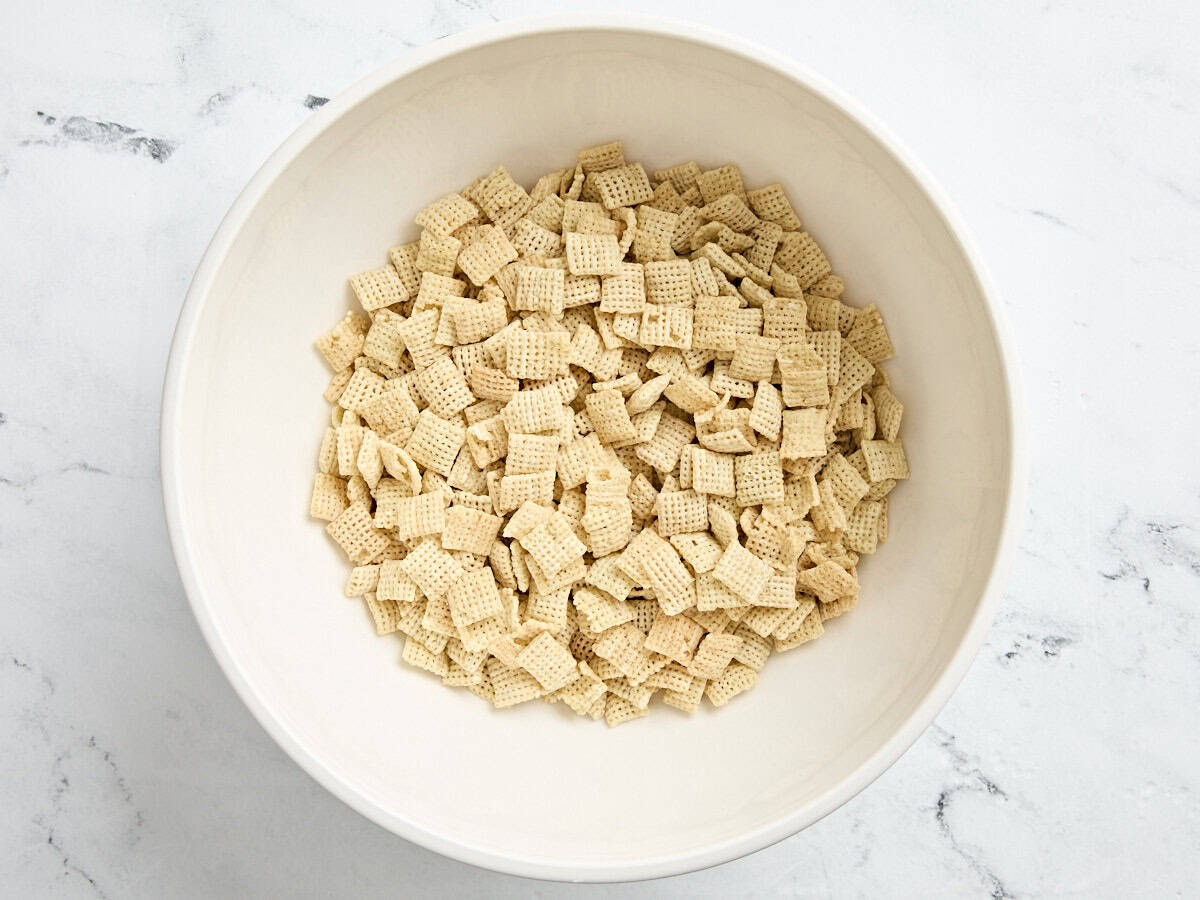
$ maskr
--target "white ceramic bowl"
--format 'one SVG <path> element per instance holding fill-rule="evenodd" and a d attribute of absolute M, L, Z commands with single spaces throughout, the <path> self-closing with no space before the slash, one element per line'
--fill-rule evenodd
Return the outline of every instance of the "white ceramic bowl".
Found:
<path fill-rule="evenodd" d="M 169 526 L 181 574 L 203 632 L 233 685 L 268 732 L 312 776 L 356 810 L 399 835 L 457 859 L 515 874 L 567 880 L 626 880 L 673 874 L 730 860 L 797 832 L 845 802 L 891 764 L 928 725 L 963 675 L 985 634 L 1013 540 L 1024 467 L 1013 378 L 997 307 L 959 223 L 921 168 L 861 109 L 788 58 L 694 26 L 624 16 L 528 20 L 484 29 L 418 49 L 356 85 L 313 116 L 262 167 L 225 218 L 195 276 L 177 327 L 165 387 L 161 458 Z M 862 567 L 863 600 L 816 643 L 771 659 L 755 689 L 724 708 L 687 717 L 667 708 L 613 730 L 541 703 L 496 713 L 472 695 L 399 663 L 400 642 L 374 636 L 359 602 L 341 597 L 346 562 L 306 512 L 318 441 L 329 414 L 321 393 L 329 376 L 311 341 L 349 308 L 348 274 L 383 263 L 387 247 L 417 236 L 411 218 L 423 204 L 501 163 L 525 182 L 572 159 L 575 149 L 617 137 L 648 169 L 692 158 L 713 166 L 736 160 L 752 186 L 781 180 L 858 303 L 878 301 L 900 354 L 888 367 L 906 409 L 903 434 L 915 477 L 893 494 L 890 541 Z"/>

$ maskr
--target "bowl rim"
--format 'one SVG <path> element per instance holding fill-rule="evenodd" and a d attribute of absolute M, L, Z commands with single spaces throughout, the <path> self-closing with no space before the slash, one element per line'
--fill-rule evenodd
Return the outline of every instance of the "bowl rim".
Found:
<path fill-rule="evenodd" d="M 775 844 L 820 820 L 861 792 L 893 764 L 933 722 L 967 672 L 987 634 L 1006 584 L 1022 519 L 1027 467 L 1026 430 L 1017 357 L 998 295 L 961 216 L 924 166 L 872 113 L 821 76 L 781 52 L 710 27 L 666 17 L 615 12 L 587 12 L 525 17 L 474 28 L 407 51 L 399 59 L 380 67 L 337 95 L 300 125 L 261 165 L 223 218 L 197 267 L 180 311 L 170 349 L 162 391 L 160 454 L 164 506 L 170 541 L 185 592 L 207 644 L 235 691 L 262 727 L 299 766 L 337 798 L 374 823 L 411 842 L 461 862 L 507 874 L 556 881 L 619 882 L 671 876 L 722 864 Z M 181 444 L 183 391 L 196 330 L 215 276 L 244 224 L 273 183 L 308 145 L 346 112 L 392 82 L 426 66 L 490 43 L 557 31 L 615 31 L 669 38 L 727 52 L 795 81 L 853 120 L 899 163 L 937 210 L 966 260 L 980 292 L 998 348 L 1010 426 L 1009 471 L 1002 525 L 986 586 L 964 636 L 940 675 L 902 726 L 851 773 L 820 796 L 776 820 L 738 837 L 658 857 L 603 863 L 500 854 L 427 829 L 388 812 L 332 773 L 281 721 L 262 698 L 226 645 L 199 578 L 185 516 L 179 454 Z"/>

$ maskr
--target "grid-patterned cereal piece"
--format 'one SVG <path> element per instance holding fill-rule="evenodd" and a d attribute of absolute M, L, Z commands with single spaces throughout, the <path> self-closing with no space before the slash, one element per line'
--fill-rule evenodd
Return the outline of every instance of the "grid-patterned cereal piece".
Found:
<path fill-rule="evenodd" d="M 665 656 L 674 661 L 685 666 L 691 662 L 705 630 L 693 620 L 684 615 L 670 616 L 659 610 L 646 637 L 645 646 L 647 650 Z"/>
<path fill-rule="evenodd" d="M 696 186 L 698 177 L 702 170 L 696 161 L 688 161 L 671 167 L 653 171 L 654 180 L 659 181 L 669 181 L 680 194 Z"/>
<path fill-rule="evenodd" d="M 344 587 L 344 596 L 349 597 L 362 596 L 369 592 L 375 592 L 379 582 L 380 565 L 362 565 L 353 567 Z"/>
<path fill-rule="evenodd" d="M 789 231 L 784 233 L 775 256 L 775 263 L 796 277 L 802 288 L 807 288 L 832 272 L 832 267 L 820 247 L 808 232 L 798 231 Z"/>
<path fill-rule="evenodd" d="M 386 308 L 377 311 L 372 324 L 362 345 L 362 353 L 393 368 L 397 368 L 401 363 L 401 355 L 404 349 L 403 340 L 398 328 L 404 318 Z"/>
<path fill-rule="evenodd" d="M 408 299 L 409 294 L 395 269 L 390 264 L 379 268 L 358 273 L 349 279 L 350 285 L 363 308 L 368 312 L 403 302 Z"/>
<path fill-rule="evenodd" d="M 546 312 L 556 317 L 561 317 L 564 308 L 565 294 L 565 273 L 562 269 L 523 265 L 518 268 L 516 291 L 512 307 L 517 310 L 539 311 Z"/>
<path fill-rule="evenodd" d="M 674 255 L 672 244 L 673 236 L 681 218 L 676 212 L 668 211 L 651 206 L 644 205 L 638 208 L 636 232 L 633 238 L 631 247 L 635 259 L 641 262 L 671 259 Z"/>
<path fill-rule="evenodd" d="M 360 425 L 343 422 L 337 429 L 337 474 L 344 478 L 349 478 L 357 474 L 357 459 L 361 446 L 364 428 Z"/>
<path fill-rule="evenodd" d="M 808 642 L 822 635 L 824 631 L 823 622 L 823 614 L 828 605 L 818 608 L 816 604 L 809 601 L 806 605 L 807 611 L 798 627 L 792 628 L 787 636 L 782 638 L 777 636 L 773 637 L 773 647 L 776 652 L 782 652 Z"/>
<path fill-rule="evenodd" d="M 400 630 L 400 609 L 395 600 L 381 600 L 371 591 L 362 596 L 376 628 L 376 635 L 389 635 Z"/>
<path fill-rule="evenodd" d="M 887 479 L 907 479 L 910 475 L 909 467 L 902 443 L 898 440 L 894 441 L 878 440 L 863 441 L 861 448 L 870 482 L 878 482 Z"/>
<path fill-rule="evenodd" d="M 795 362 L 781 355 L 779 363 L 782 377 L 782 391 L 784 405 L 791 407 L 819 407 L 830 403 L 827 372 L 824 366 L 816 366 Z"/>
<path fill-rule="evenodd" d="M 639 263 L 622 262 L 616 274 L 606 276 L 601 279 L 601 298 L 599 308 L 600 312 L 632 314 L 642 312 L 647 298 L 643 266 Z"/>
<path fill-rule="evenodd" d="M 685 306 L 648 303 L 642 313 L 638 324 L 637 337 L 638 343 L 648 346 L 667 347 L 690 349 L 692 345 L 693 333 L 693 310 Z"/>
<path fill-rule="evenodd" d="M 765 586 L 772 572 L 771 566 L 747 550 L 734 539 L 726 547 L 724 553 L 713 570 L 712 575 L 739 597 L 753 604 Z"/>
<path fill-rule="evenodd" d="M 545 691 L 555 691 L 573 681 L 578 675 L 576 660 L 568 650 L 547 632 L 541 632 L 522 649 L 516 659 L 517 665 L 530 673 Z"/>
<path fill-rule="evenodd" d="M 504 522 L 500 517 L 465 506 L 456 505 L 445 511 L 445 522 L 442 537 L 443 548 L 447 550 L 461 550 L 480 555 L 488 555 Z"/>
<path fill-rule="evenodd" d="M 471 392 L 462 374 L 450 359 L 443 357 L 415 374 L 417 387 L 432 412 L 443 419 L 451 419 L 468 406 L 475 402 L 475 397 Z"/>
<path fill-rule="evenodd" d="M 887 385 L 880 385 L 871 394 L 875 408 L 875 417 L 882 439 L 889 442 L 896 441 L 903 413 L 903 405 Z"/>
<path fill-rule="evenodd" d="M 601 442 L 608 444 L 631 439 L 637 436 L 637 432 L 626 409 L 623 397 L 616 389 L 590 393 L 585 399 L 586 410 L 590 421 Z"/>
<path fill-rule="evenodd" d="M 616 236 L 608 234 L 583 234 L 575 232 L 568 232 L 565 237 L 566 245 L 566 257 L 570 273 L 574 275 L 611 275 L 619 272 L 622 256 Z"/>
<path fill-rule="evenodd" d="M 471 425 L 467 430 L 465 439 L 467 448 L 477 466 L 484 469 L 504 457 L 508 448 L 508 433 L 501 416 L 496 416 Z"/>
<path fill-rule="evenodd" d="M 445 526 L 446 495 L 439 491 L 431 494 L 423 494 L 416 497 L 397 499 L 394 504 L 395 512 L 394 532 L 397 539 L 406 540 L 424 535 L 440 534 Z"/>
<path fill-rule="evenodd" d="M 648 715 L 648 709 L 639 707 L 628 700 L 609 692 L 604 698 L 604 706 L 603 715 L 607 724 L 611 727 Z"/>
<path fill-rule="evenodd" d="M 845 288 L 844 282 L 840 277 L 831 274 L 825 276 L 812 285 L 807 292 L 820 296 L 835 298 L 840 298 L 844 292 Z"/>
<path fill-rule="evenodd" d="M 412 434 L 404 449 L 415 462 L 445 477 L 450 474 L 455 459 L 465 440 L 467 428 L 457 419 L 445 419 L 440 417 L 429 408 L 421 412 Z"/>
<path fill-rule="evenodd" d="M 871 305 L 859 311 L 847 336 L 847 341 L 871 363 L 877 363 L 892 358 L 895 354 L 886 326 L 875 304 Z"/>
<path fill-rule="evenodd" d="M 459 254 L 457 260 L 458 266 L 474 285 L 482 286 L 490 279 L 505 265 L 517 259 L 517 250 L 502 230 L 494 225 L 484 225 L 479 228 L 470 244 L 464 247 Z"/>
<path fill-rule="evenodd" d="M 654 670 L 654 661 L 649 650 L 644 649 L 645 635 L 633 622 L 626 622 L 604 631 L 593 646 L 593 652 L 599 657 L 612 663 L 620 673 L 635 683 L 639 683 Z"/>
<path fill-rule="evenodd" d="M 759 223 L 759 217 L 754 214 L 747 205 L 744 198 L 732 192 L 724 194 L 708 203 L 700 209 L 700 215 L 710 221 L 719 222 L 738 232 L 745 233 L 752 231 Z"/>
<path fill-rule="evenodd" d="M 733 633 L 742 639 L 742 643 L 734 655 L 733 660 L 744 665 L 757 672 L 761 670 L 769 658 L 773 645 L 770 639 L 766 636 L 759 635 L 743 623 L 737 626 Z"/>
<path fill-rule="evenodd" d="M 322 395 L 325 400 L 330 403 L 336 403 L 352 375 L 355 370 L 354 368 L 347 368 L 333 374 L 325 390 Z"/>
<path fill-rule="evenodd" d="M 722 547 L 708 531 L 673 535 L 669 539 L 672 545 L 693 570 L 699 575 L 711 572 L 719 560 L 723 552 Z"/>
<path fill-rule="evenodd" d="M 577 158 L 582 171 L 587 174 L 619 168 L 625 165 L 622 141 L 618 140 L 583 149 L 577 152 Z"/>
<path fill-rule="evenodd" d="M 841 505 L 847 510 L 853 509 L 869 490 L 870 486 L 853 465 L 839 452 L 829 458 L 822 472 L 822 479 L 830 481 L 834 494 Z"/>
<path fill-rule="evenodd" d="M 781 457 L 786 460 L 811 459 L 824 457 L 827 451 L 825 436 L 827 420 L 827 410 L 820 408 L 783 410 L 783 432 L 780 450 Z"/>
<path fill-rule="evenodd" d="M 679 221 L 671 237 L 671 247 L 677 253 L 686 253 L 692 250 L 691 243 L 691 238 L 702 225 L 702 221 L 699 215 L 699 207 L 686 203 L 678 213 Z"/>
<path fill-rule="evenodd" d="M 758 675 L 756 671 L 750 667 L 734 661 L 725 670 L 718 679 L 709 682 L 705 690 L 705 695 L 715 707 L 721 707 L 734 697 L 750 689 L 757 683 Z"/>
<path fill-rule="evenodd" d="M 693 264 L 685 259 L 661 259 L 645 263 L 645 297 L 650 303 L 673 305 L 685 305 L 690 303 L 693 291 Z"/>
<path fill-rule="evenodd" d="M 415 295 L 418 289 L 421 274 L 416 269 L 415 260 L 420 245 L 416 242 L 390 248 L 388 253 L 391 264 L 396 271 L 406 293 L 406 299 Z"/>
<path fill-rule="evenodd" d="M 527 216 L 528 220 L 538 225 L 542 228 L 557 234 L 561 234 L 563 218 L 565 207 L 565 201 L 556 195 L 552 194 L 540 199 Z"/>
<path fill-rule="evenodd" d="M 373 518 L 364 505 L 353 503 L 326 525 L 326 531 L 342 548 L 352 563 L 359 564 L 369 563 L 389 545 L 387 536 L 375 528 Z"/>
<path fill-rule="evenodd" d="M 502 371 L 483 365 L 476 365 L 472 369 L 469 381 L 469 387 L 478 398 L 498 401 L 507 403 L 515 394 L 519 387 L 519 382 Z"/>
<path fill-rule="evenodd" d="M 632 609 L 628 603 L 615 598 L 605 591 L 589 587 L 575 588 L 572 594 L 572 601 L 588 630 L 596 634 L 634 620 Z"/>
<path fill-rule="evenodd" d="M 873 365 L 868 361 L 849 343 L 843 339 L 839 354 L 840 358 L 839 374 L 836 388 L 834 404 L 840 403 L 854 394 L 861 388 L 869 382 L 875 370 Z"/>
<path fill-rule="evenodd" d="M 462 248 L 462 241 L 452 236 L 439 237 L 427 230 L 422 232 L 416 259 L 417 271 L 449 277 L 453 275 L 458 255 Z"/>
<path fill-rule="evenodd" d="M 663 700 L 664 704 L 681 710 L 688 713 L 695 713 L 699 707 L 707 682 L 704 678 L 693 678 L 689 687 L 681 691 L 666 689 L 663 694 Z"/>
<path fill-rule="evenodd" d="M 519 205 L 530 198 L 523 188 L 513 179 L 504 166 L 499 166 L 476 184 L 471 197 L 491 220 L 495 221 L 503 211 Z"/>
<path fill-rule="evenodd" d="M 589 181 L 594 180 L 602 204 L 608 210 L 636 205 L 651 200 L 653 193 L 646 172 L 640 164 L 634 163 L 606 169 L 589 174 Z"/>
<path fill-rule="evenodd" d="M 752 381 L 765 381 L 770 379 L 774 371 L 776 356 L 782 343 L 779 338 L 759 335 L 744 337 L 738 341 L 729 368 L 730 377 Z"/>
<path fill-rule="evenodd" d="M 658 533 L 664 537 L 691 532 L 705 531 L 708 527 L 707 501 L 704 496 L 692 490 L 670 492 L 664 491 L 658 495 L 657 506 L 658 521 L 657 525 Z"/>
<path fill-rule="evenodd" d="M 684 411 L 695 414 L 710 409 L 716 405 L 720 399 L 704 380 L 689 374 L 673 376 L 673 383 L 664 390 L 664 396 Z"/>
<path fill-rule="evenodd" d="M 565 490 L 577 487 L 586 480 L 588 470 L 592 467 L 605 464 L 606 457 L 598 436 L 593 433 L 566 443 L 558 452 L 556 463 L 557 474 Z"/>
<path fill-rule="evenodd" d="M 763 219 L 781 226 L 784 231 L 798 231 L 802 226 L 781 184 L 775 183 L 747 192 L 750 207 Z"/>
<path fill-rule="evenodd" d="M 449 664 L 444 653 L 435 653 L 430 650 L 418 640 L 408 635 L 405 641 L 402 657 L 403 661 L 413 666 L 443 677 L 447 676 L 449 669 Z"/>
<path fill-rule="evenodd" d="M 402 569 L 428 599 L 436 599 L 445 595 L 450 586 L 463 577 L 464 571 L 459 563 L 448 553 L 440 547 L 437 540 L 426 537 L 399 564 Z"/>
<path fill-rule="evenodd" d="M 577 231 L 582 231 L 581 224 L 593 220 L 610 222 L 612 227 L 600 233 L 607 233 L 616 234 L 616 223 L 609 219 L 609 215 L 601 203 L 567 199 L 564 204 L 562 227 L 562 234 Z"/>
<path fill-rule="evenodd" d="M 769 221 L 760 221 L 751 233 L 755 240 L 754 245 L 745 251 L 745 257 L 748 263 L 761 272 L 765 272 L 767 277 L 766 286 L 774 287 L 774 276 L 771 271 L 773 259 L 784 230 L 779 224 Z"/>
<path fill-rule="evenodd" d="M 742 639 L 733 633 L 710 634 L 703 638 L 688 669 L 695 677 L 706 679 L 718 678 L 726 670 L 742 643 Z"/>
<path fill-rule="evenodd" d="M 548 625 L 557 636 L 564 637 L 570 636 L 565 632 L 569 623 L 569 606 L 570 586 L 565 586 L 551 591 L 543 590 L 536 584 L 531 587 L 525 613 L 527 619 Z"/>
<path fill-rule="evenodd" d="M 679 555 L 668 542 L 644 530 L 640 535 L 650 535 L 654 540 L 645 542 L 643 551 L 635 556 L 636 564 L 644 575 L 648 586 L 653 589 L 661 607 L 667 614 L 674 615 L 682 612 L 695 604 L 696 595 L 694 578 L 684 565 Z"/>
<path fill-rule="evenodd" d="M 696 177 L 696 184 L 706 204 L 711 203 L 727 193 L 733 193 L 745 202 L 747 196 L 740 169 L 736 164 L 732 163 L 700 173 Z"/>
<path fill-rule="evenodd" d="M 461 343 L 474 343 L 490 337 L 500 331 L 508 322 L 507 304 L 501 297 L 485 301 L 463 300 L 444 312 L 443 317 L 449 316 L 453 321 L 454 330 L 457 341 Z"/>
<path fill-rule="evenodd" d="M 736 494 L 738 506 L 746 506 L 782 503 L 784 499 L 783 474 L 780 452 L 776 451 L 768 451 L 735 457 Z"/>
<path fill-rule="evenodd" d="M 310 504 L 310 516 L 328 521 L 334 520 L 345 510 L 349 503 L 346 494 L 346 484 L 343 479 L 333 474 L 316 473 Z"/>
<path fill-rule="evenodd" d="M 365 336 L 368 332 L 368 324 L 365 318 L 358 313 L 350 312 L 334 328 L 316 340 L 316 345 L 333 371 L 338 372 L 351 367 L 356 357 L 363 351 Z"/>
<path fill-rule="evenodd" d="M 703 296 L 696 299 L 694 332 L 692 346 L 697 349 L 708 349 L 731 352 L 736 351 L 738 299 L 729 297 L 711 297 Z"/>
<path fill-rule="evenodd" d="M 649 442 L 639 445 L 634 449 L 639 459 L 663 473 L 672 471 L 678 463 L 681 450 L 694 439 L 696 432 L 693 425 L 675 416 L 665 413 L 660 419 L 654 438 Z"/>
<path fill-rule="evenodd" d="M 418 591 L 416 583 L 408 576 L 402 565 L 402 561 L 388 560 L 382 563 L 379 569 L 379 575 L 376 590 L 379 597 L 396 601 L 401 604 L 415 604 L 418 600 Z"/>
<path fill-rule="evenodd" d="M 440 310 L 435 307 L 415 313 L 397 326 L 416 369 L 420 370 L 438 359 L 448 355 L 448 350 L 444 347 L 436 345 L 435 340 L 440 318 Z"/>
<path fill-rule="evenodd" d="M 421 624 L 427 631 L 444 636 L 448 639 L 457 637 L 457 629 L 453 621 L 448 601 L 444 595 L 436 600 L 430 600 L 426 602 Z"/>
<path fill-rule="evenodd" d="M 447 237 L 463 225 L 475 221 L 479 215 L 479 209 L 469 200 L 458 193 L 452 193 L 444 196 L 420 211 L 415 218 L 416 224 L 438 237 Z"/>
<path fill-rule="evenodd" d="M 699 447 L 692 447 L 690 452 L 691 480 L 693 489 L 699 493 L 729 497 L 735 497 L 734 456 L 727 454 L 718 453 Z"/>
<path fill-rule="evenodd" d="M 781 433 L 783 406 L 779 391 L 766 380 L 758 382 L 748 423 L 753 430 L 772 441 L 777 440 Z"/>
<path fill-rule="evenodd" d="M 546 505 L 553 502 L 554 472 L 541 472 L 519 475 L 506 475 L 500 478 L 496 502 L 498 514 L 504 515 L 520 507 L 524 502 L 531 501 Z"/>
<path fill-rule="evenodd" d="M 685 205 L 679 192 L 668 179 L 659 183 L 655 186 L 654 193 L 648 205 L 666 212 L 679 213 Z"/>
<path fill-rule="evenodd" d="M 587 275 L 576 275 L 568 272 L 565 278 L 565 292 L 564 307 L 568 309 L 592 304 L 598 302 L 600 295 L 600 283 L 598 277 Z"/>
<path fill-rule="evenodd" d="M 536 699 L 543 694 L 544 690 L 535 678 L 523 668 L 508 666 L 493 656 L 485 665 L 489 682 L 492 686 L 494 693 L 493 706 L 498 709 L 506 708 Z"/>
<path fill-rule="evenodd" d="M 847 548 L 860 553 L 874 553 L 878 546 L 879 523 L 883 508 L 882 503 L 877 501 L 864 501 L 855 506 L 847 518 L 847 523 L 843 540 Z"/>
<path fill-rule="evenodd" d="M 569 367 L 570 340 L 567 334 L 560 332 L 538 332 L 516 329 L 508 333 L 506 368 L 508 376 L 524 379 L 547 379 L 568 373 Z"/>
<path fill-rule="evenodd" d="M 569 520 L 560 514 L 555 514 L 533 528 L 519 539 L 523 548 L 546 575 L 552 578 L 571 565 L 586 552 L 587 548 L 576 536 Z"/>
<path fill-rule="evenodd" d="M 537 433 L 557 430 L 562 426 L 563 408 L 560 392 L 552 386 L 518 391 L 505 406 L 501 413 L 505 425 L 509 433 Z"/>
<path fill-rule="evenodd" d="M 703 256 L 688 261 L 691 268 L 691 295 L 696 296 L 718 296 L 720 292 L 720 287 L 709 260 Z"/>
<path fill-rule="evenodd" d="M 368 369 L 360 368 L 355 370 L 338 401 L 343 408 L 360 414 L 367 404 L 377 396 L 382 390 L 386 380 Z"/>
<path fill-rule="evenodd" d="M 727 394 L 734 398 L 749 399 L 753 397 L 755 388 L 753 382 L 730 376 L 730 362 L 723 360 L 718 360 L 714 363 L 710 383 L 711 389 L 716 393 L 723 395 Z M 742 341 L 747 338 L 739 338 L 739 347 Z"/>
<path fill-rule="evenodd" d="M 509 451 L 505 463 L 505 475 L 517 475 L 554 470 L 559 450 L 559 438 L 557 434 L 543 435 L 516 433 L 509 438 Z"/>
<path fill-rule="evenodd" d="M 752 605 L 748 601 L 740 597 L 719 581 L 710 573 L 703 573 L 697 576 L 696 589 L 697 598 L 696 603 L 697 610 L 704 612 L 720 609 L 732 610 Z"/>
<path fill-rule="evenodd" d="M 562 239 L 558 233 L 540 225 L 527 217 L 522 219 L 516 224 L 512 238 L 512 245 L 521 256 L 530 257 L 538 256 L 547 257 L 559 257 L 563 248 Z"/>
<path fill-rule="evenodd" d="M 797 584 L 800 589 L 817 597 L 824 603 L 831 602 L 841 597 L 858 593 L 858 584 L 856 578 L 835 562 L 827 560 L 812 568 L 799 571 L 797 575 Z"/>
<path fill-rule="evenodd" d="M 462 571 L 443 593 L 449 604 L 451 617 L 455 626 L 460 629 L 480 621 L 500 615 L 503 611 L 497 586 L 491 569 L 485 566 L 471 571 Z"/>

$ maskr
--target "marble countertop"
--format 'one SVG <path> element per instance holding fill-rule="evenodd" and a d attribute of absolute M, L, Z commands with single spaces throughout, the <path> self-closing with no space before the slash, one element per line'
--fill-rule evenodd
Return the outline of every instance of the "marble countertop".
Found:
<path fill-rule="evenodd" d="M 6 5 L 0 16 L 0 323 L 0 598 L 0 894 L 25 897 L 358 896 L 673 896 L 1164 895 L 1194 891 L 1200 876 L 1200 477 L 1195 387 L 1200 381 L 1200 167 L 1200 7 L 1188 2 L 913 2 L 641 3 L 641 10 L 679 15 L 742 34 L 796 56 L 872 108 L 919 156 L 959 205 L 980 243 L 1006 303 L 1026 383 L 1032 460 L 1027 516 L 1011 584 L 986 644 L 955 697 L 913 748 L 870 789 L 812 828 L 761 853 L 712 870 L 644 885 L 568 887 L 499 876 L 444 859 L 390 836 L 325 793 L 272 743 L 227 685 L 196 628 L 174 568 L 161 509 L 157 439 L 161 379 L 172 329 L 191 274 L 224 211 L 268 153 L 327 97 L 409 48 L 481 23 L 584 4 L 474 0 L 234 2 L 111 0 L 90 7 L 57 1 Z"/>

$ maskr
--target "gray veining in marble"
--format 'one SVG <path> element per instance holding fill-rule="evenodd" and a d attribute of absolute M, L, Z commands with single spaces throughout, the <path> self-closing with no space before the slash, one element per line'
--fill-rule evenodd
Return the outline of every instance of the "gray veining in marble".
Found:
<path fill-rule="evenodd" d="M 869 790 L 803 834 L 728 866 L 651 884 L 573 888 L 498 876 L 440 858 L 385 834 L 318 788 L 265 736 L 224 681 L 194 625 L 172 563 L 158 494 L 157 425 L 161 379 L 171 332 L 190 275 L 221 216 L 264 157 L 325 99 L 406 49 L 480 23 L 585 4 L 473 0 L 209 3 L 174 0 L 81 5 L 55 0 L 0 9 L 0 545 L 0 894 L 17 897 L 384 896 L 869 896 L 1190 895 L 1200 880 L 1200 618 L 1200 484 L 1194 387 L 1200 383 L 1200 166 L 1200 7 L 1188 2 L 955 2 L 645 3 L 640 8 L 725 27 L 794 55 L 870 106 L 935 173 L 975 232 L 1006 303 L 1026 381 L 1032 466 L 1026 521 L 1008 594 L 974 668 L 934 726 Z"/>

